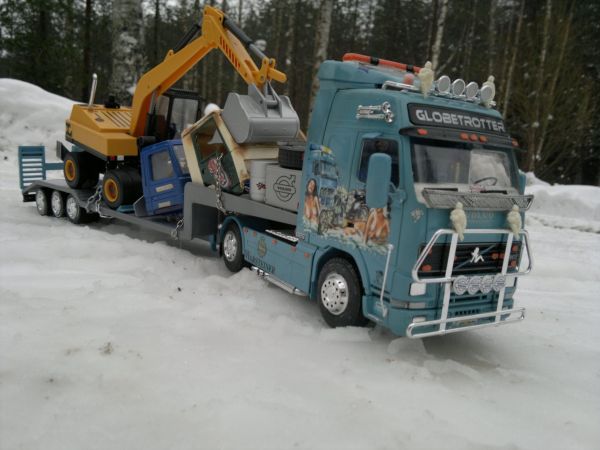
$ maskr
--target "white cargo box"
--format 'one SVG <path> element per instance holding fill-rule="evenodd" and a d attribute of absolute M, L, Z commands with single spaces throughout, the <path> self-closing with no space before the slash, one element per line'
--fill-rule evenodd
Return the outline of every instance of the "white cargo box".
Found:
<path fill-rule="evenodd" d="M 296 212 L 298 208 L 298 204 L 301 191 L 302 171 L 283 168 L 276 165 L 268 165 L 266 171 L 266 184 L 267 188 L 266 195 L 266 203 L 273 206 Z"/>

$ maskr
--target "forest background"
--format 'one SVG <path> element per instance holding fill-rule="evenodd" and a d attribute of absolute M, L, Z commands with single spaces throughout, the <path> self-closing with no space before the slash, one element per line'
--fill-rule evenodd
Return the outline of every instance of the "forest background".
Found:
<path fill-rule="evenodd" d="M 219 0 L 0 0 L 0 76 L 28 81 L 54 93 L 79 101 L 87 101 L 93 72 L 99 76 L 97 99 L 102 101 L 112 92 L 124 104 L 130 103 L 129 90 L 142 73 L 160 62 L 191 26 L 200 21 L 204 4 L 220 7 L 255 40 L 265 40 L 266 54 L 277 59 L 277 67 L 288 75 L 288 83 L 276 87 L 278 93 L 289 94 L 306 130 L 311 102 L 317 87 L 314 82 L 316 72 L 323 59 L 339 59 L 347 52 L 356 52 L 417 65 L 432 61 L 437 76 L 444 74 L 481 84 L 491 74 L 495 75 L 497 107 L 505 117 L 511 132 L 521 145 L 520 167 L 549 182 L 600 185 L 600 1 L 566 0 Z M 208 101 L 222 105 L 228 91 L 245 91 L 244 83 L 219 52 L 213 52 L 182 79 L 178 86 L 198 91 Z"/>

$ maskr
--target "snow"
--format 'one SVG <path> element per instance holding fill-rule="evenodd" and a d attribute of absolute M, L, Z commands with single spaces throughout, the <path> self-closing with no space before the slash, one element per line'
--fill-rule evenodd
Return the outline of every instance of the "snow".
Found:
<path fill-rule="evenodd" d="M 518 303 L 528 309 L 524 323 L 424 340 L 399 339 L 378 328 L 328 329 L 315 304 L 267 285 L 247 270 L 231 276 L 205 243 L 180 247 L 156 235 L 116 223 L 105 222 L 79 227 L 62 220 L 38 216 L 32 203 L 21 203 L 16 167 L 16 144 L 52 144 L 61 134 L 70 103 L 16 80 L 0 80 L 0 294 L 0 449 L 193 449 L 197 448 L 338 449 L 583 449 L 598 448 L 600 441 L 600 303 L 600 237 L 596 233 L 574 229 L 570 219 L 590 225 L 597 221 L 598 188 L 534 185 L 528 189 L 543 199 L 531 215 L 551 217 L 553 222 L 527 219 L 535 256 L 535 272 L 519 281 Z"/>
<path fill-rule="evenodd" d="M 528 184 L 526 188 L 526 193 L 535 195 L 535 199 L 527 217 L 528 223 L 539 223 L 559 228 L 569 228 L 600 233 L 600 188 L 593 186 L 563 185 L 551 185 L 538 179 L 533 174 L 527 173 Z"/>

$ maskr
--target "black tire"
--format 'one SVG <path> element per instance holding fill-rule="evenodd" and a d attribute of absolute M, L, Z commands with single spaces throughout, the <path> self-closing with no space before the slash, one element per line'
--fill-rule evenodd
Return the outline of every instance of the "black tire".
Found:
<path fill-rule="evenodd" d="M 141 196 L 140 192 L 141 188 L 139 184 L 132 180 L 132 175 L 129 168 L 120 168 L 107 171 L 104 177 L 103 182 L 102 196 L 107 205 L 112 209 L 116 209 L 123 205 L 130 205 Z"/>
<path fill-rule="evenodd" d="M 99 214 L 92 213 L 88 213 L 84 208 L 80 206 L 76 198 L 72 195 L 68 195 L 65 204 L 65 213 L 69 221 L 75 224 L 79 224 L 91 222 L 97 220 Z"/>
<path fill-rule="evenodd" d="M 85 188 L 92 188 L 97 185 L 99 177 L 101 162 L 98 158 L 83 152 L 67 152 L 64 157 L 64 162 L 63 171 L 64 177 L 69 187 L 76 189 Z"/>
<path fill-rule="evenodd" d="M 362 291 L 359 277 L 353 265 L 344 258 L 333 258 L 325 263 L 319 275 L 318 284 L 318 301 L 321 314 L 326 323 L 331 327 L 362 326 L 369 321 L 362 315 Z"/>
<path fill-rule="evenodd" d="M 65 198 L 63 193 L 59 191 L 55 190 L 51 193 L 50 201 L 51 211 L 53 216 L 57 218 L 64 217 L 65 213 Z"/>
<path fill-rule="evenodd" d="M 35 196 L 36 208 L 39 214 L 43 216 L 50 215 L 51 213 L 50 203 L 50 199 L 48 193 L 45 189 L 40 188 L 36 192 Z"/>
<path fill-rule="evenodd" d="M 126 195 L 132 204 L 143 195 L 142 178 L 139 169 L 132 167 L 126 167 L 119 169 L 126 172 L 129 177 L 130 181 L 126 194 Z"/>
<path fill-rule="evenodd" d="M 228 226 L 223 236 L 221 247 L 223 258 L 225 265 L 231 272 L 236 273 L 243 269 L 246 266 L 243 254 L 243 247 L 241 234 L 239 228 L 235 223 L 228 224 Z"/>
<path fill-rule="evenodd" d="M 291 169 L 297 170 L 301 170 L 303 165 L 304 153 L 305 147 L 300 144 L 292 144 L 288 145 L 280 145 L 278 155 L 278 162 L 281 167 Z"/>

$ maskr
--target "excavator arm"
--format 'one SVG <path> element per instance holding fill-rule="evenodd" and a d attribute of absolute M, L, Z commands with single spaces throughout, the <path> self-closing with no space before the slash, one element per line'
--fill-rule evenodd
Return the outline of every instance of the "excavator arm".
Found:
<path fill-rule="evenodd" d="M 138 137 L 143 135 L 145 130 L 145 120 L 153 100 L 166 91 L 209 53 L 214 49 L 219 48 L 241 77 L 250 85 L 255 84 L 259 89 L 272 80 L 286 82 L 286 75 L 275 68 L 275 60 L 266 56 L 255 46 L 250 38 L 232 21 L 222 11 L 206 5 L 199 34 L 194 33 L 176 50 L 170 50 L 165 57 L 164 61 L 143 75 L 137 84 L 133 99 L 129 135 Z M 252 52 L 261 62 L 260 68 L 255 64 L 248 51 Z"/>

